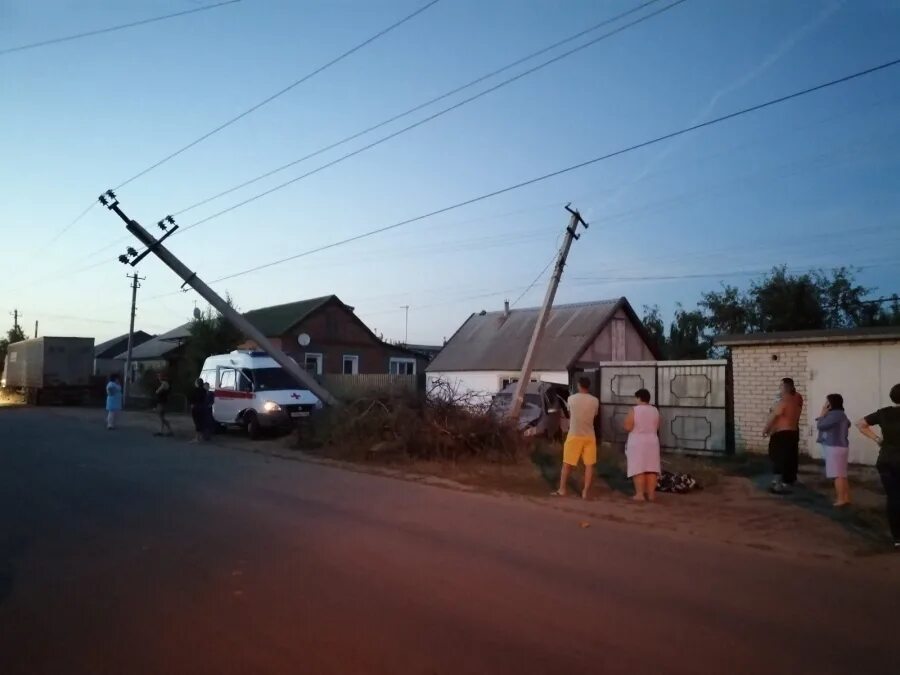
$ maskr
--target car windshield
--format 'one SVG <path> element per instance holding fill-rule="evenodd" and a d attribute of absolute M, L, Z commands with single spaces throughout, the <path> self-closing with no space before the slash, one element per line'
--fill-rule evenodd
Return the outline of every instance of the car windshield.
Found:
<path fill-rule="evenodd" d="M 286 371 L 279 367 L 273 367 L 244 371 L 253 382 L 255 391 L 287 390 L 302 389 L 303 387 L 290 375 Z"/>

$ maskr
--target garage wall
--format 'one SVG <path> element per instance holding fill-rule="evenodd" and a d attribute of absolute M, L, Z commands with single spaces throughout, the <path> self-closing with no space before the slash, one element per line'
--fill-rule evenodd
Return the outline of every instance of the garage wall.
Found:
<path fill-rule="evenodd" d="M 813 424 L 827 393 L 841 393 L 845 398 L 848 415 L 854 422 L 869 411 L 867 407 L 888 405 L 887 393 L 893 383 L 900 382 L 900 341 L 873 342 L 855 342 L 782 345 L 759 345 L 733 346 L 732 352 L 735 448 L 737 452 L 767 452 L 768 440 L 761 433 L 778 393 L 781 377 L 792 377 L 805 400 L 805 410 L 801 420 L 800 451 L 817 458 L 821 456 Z M 873 465 L 878 450 L 854 430 L 851 434 L 851 461 Z"/>
<path fill-rule="evenodd" d="M 732 348 L 735 449 L 739 452 L 767 452 L 769 440 L 761 435 L 770 411 L 779 393 L 781 378 L 793 377 L 797 389 L 808 405 L 807 376 L 807 357 L 808 347 L 804 345 L 783 345 L 765 346 L 749 345 Z M 801 421 L 800 452 L 807 452 L 808 429 L 805 414 Z"/>

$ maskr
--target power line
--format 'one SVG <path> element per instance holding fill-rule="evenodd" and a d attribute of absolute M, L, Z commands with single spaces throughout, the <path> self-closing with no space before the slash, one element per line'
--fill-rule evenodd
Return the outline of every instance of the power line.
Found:
<path fill-rule="evenodd" d="M 228 0 L 216 3 L 177 12 L 104 28 L 87 31 L 71 35 L 50 39 L 13 47 L 0 49 L 0 56 L 8 54 L 37 48 L 88 37 L 135 27 L 191 14 L 210 10 L 237 3 L 242 0 Z"/>
<path fill-rule="evenodd" d="M 536 72 L 546 67 L 665 12 L 687 1 L 688 0 L 677 0 L 672 3 L 651 13 L 632 21 L 520 73 L 474 95 L 403 128 L 307 172 L 230 206 L 182 228 L 182 233 L 262 198 L 322 171 L 436 119 Z M 246 182 L 232 189 L 238 189 L 250 183 Z M 194 207 L 189 207 L 178 212 L 181 213 Z M 219 194 L 227 194 L 230 190 Z"/>
<path fill-rule="evenodd" d="M 195 146 L 247 116 L 306 81 L 359 50 L 428 9 L 441 0 L 432 0 L 428 4 L 422 7 L 348 50 L 335 58 L 235 116 L 135 174 L 114 188 L 118 190 L 140 178 Z M 49 243 L 53 243 L 61 237 L 88 214 L 96 204 L 96 200 L 93 201 L 75 218 L 64 227 L 53 237 Z M 235 3 L 241 0 L 230 0 Z"/>
<path fill-rule="evenodd" d="M 534 286 L 540 281 L 557 259 L 558 255 L 559 254 L 555 253 L 548 262 L 548 263 L 534 279 L 510 305 L 510 307 L 515 307 Z"/>
<path fill-rule="evenodd" d="M 118 190 L 143 176 L 247 116 L 320 73 L 341 61 L 422 13 L 439 2 L 441 0 L 432 0 L 423 6 L 375 34 L 297 80 L 211 130 L 147 167 L 118 185 L 113 189 Z"/>
<path fill-rule="evenodd" d="M 604 222 L 620 219 L 637 213 L 650 212 L 670 204 L 681 202 L 690 197 L 703 198 L 711 193 L 707 187 L 700 190 L 686 191 L 674 197 L 643 205 L 637 209 L 632 209 L 609 216 L 605 216 L 596 222 Z M 713 158 L 731 154 L 735 151 L 759 143 L 759 138 L 721 148 L 714 153 L 697 158 L 692 164 L 701 164 Z M 558 207 L 564 203 L 559 201 L 538 206 L 521 209 L 494 216 L 466 221 L 458 224 L 464 224 L 506 215 L 511 215 Z M 85 261 L 132 240 L 130 236 L 126 235 L 84 256 Z M 812 125 L 795 126 L 787 131 L 791 133 L 848 116 L 851 112 L 844 112 L 817 121 Z M 726 186 L 751 176 L 761 175 L 770 169 L 761 169 L 715 184 L 713 188 Z M 646 174 L 641 180 L 671 172 L 677 169 L 667 169 Z M 814 156 L 811 160 L 817 160 L 837 154 L 839 149 Z M 780 169 L 803 164 L 799 160 L 774 167 Z M 577 201 L 595 196 L 592 191 L 572 198 Z M 892 99 L 884 99 L 875 105 L 879 106 L 892 101 Z M 766 136 L 765 139 L 776 138 L 784 132 L 778 134 Z M 181 210 L 172 215 L 177 215 L 185 211 Z M 98 202 L 94 201 L 89 209 Z M 856 147 L 848 144 L 847 148 Z"/>
<path fill-rule="evenodd" d="M 308 154 L 211 196 L 194 203 L 172 214 L 178 216 L 285 170 L 300 163 L 338 147 L 438 102 L 478 84 L 523 63 L 612 23 L 654 4 L 662 0 L 651 0 L 564 38 L 479 77 L 384 120 L 323 147 Z"/>
<path fill-rule="evenodd" d="M 216 279 L 212 283 L 216 283 L 253 273 L 261 270 L 367 238 L 504 194 L 643 148 L 710 126 L 798 98 L 802 96 L 850 81 L 900 64 L 900 58 L 839 78 L 724 115 L 672 132 L 527 180 L 404 220 L 349 237 L 296 254 L 282 258 Z"/>

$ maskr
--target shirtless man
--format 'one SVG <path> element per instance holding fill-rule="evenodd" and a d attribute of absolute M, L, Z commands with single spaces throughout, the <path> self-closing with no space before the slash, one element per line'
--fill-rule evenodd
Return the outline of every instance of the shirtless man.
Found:
<path fill-rule="evenodd" d="M 772 410 L 768 421 L 763 431 L 763 436 L 769 436 L 769 455 L 773 465 L 774 478 L 770 487 L 770 491 L 777 494 L 785 493 L 796 481 L 799 461 L 799 428 L 803 405 L 803 398 L 796 390 L 794 382 L 791 378 L 783 378 L 781 385 L 781 398 Z"/>

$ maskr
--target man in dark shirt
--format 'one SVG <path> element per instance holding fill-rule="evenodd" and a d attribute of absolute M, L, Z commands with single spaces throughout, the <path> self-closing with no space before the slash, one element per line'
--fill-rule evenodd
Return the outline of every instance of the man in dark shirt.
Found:
<path fill-rule="evenodd" d="M 895 548 L 900 550 L 900 384 L 896 384 L 890 391 L 890 399 L 894 405 L 879 410 L 858 421 L 857 426 L 862 434 L 879 444 L 880 449 L 876 466 L 879 472 L 887 498 L 887 513 Z M 878 425 L 882 433 L 881 437 L 871 428 Z"/>

